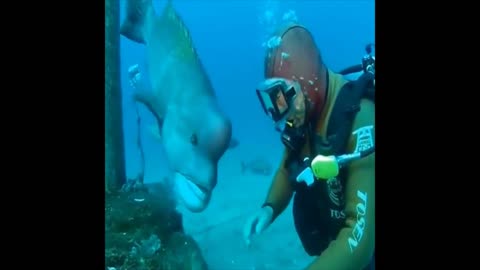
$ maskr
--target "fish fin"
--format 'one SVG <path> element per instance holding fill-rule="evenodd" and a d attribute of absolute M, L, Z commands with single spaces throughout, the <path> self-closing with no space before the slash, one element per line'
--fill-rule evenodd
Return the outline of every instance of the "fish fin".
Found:
<path fill-rule="evenodd" d="M 230 141 L 229 144 L 228 149 L 232 149 L 237 147 L 239 144 L 239 143 L 238 139 L 237 139 L 232 136 Z"/>
<path fill-rule="evenodd" d="M 153 8 L 152 4 L 152 0 L 127 0 L 126 7 L 126 18 L 122 24 L 120 28 L 120 34 L 133 41 L 140 43 L 145 44 L 145 38 L 143 33 L 143 29 L 147 16 L 147 12 Z"/>
<path fill-rule="evenodd" d="M 161 18 L 162 23 L 164 27 L 169 29 L 169 38 L 171 43 L 177 45 L 172 49 L 172 53 L 178 57 L 186 59 L 198 59 L 198 55 L 196 50 L 189 30 L 185 23 L 179 14 L 175 9 L 172 3 L 173 0 L 169 0 L 163 11 Z"/>
<path fill-rule="evenodd" d="M 133 101 L 141 103 L 146 106 L 148 110 L 152 113 L 157 120 L 160 128 L 159 130 L 161 130 L 161 126 L 163 125 L 163 118 L 158 113 L 156 109 L 155 102 L 156 98 L 154 95 L 152 91 L 142 90 L 137 90 L 133 95 Z"/>
<path fill-rule="evenodd" d="M 160 125 L 154 124 L 153 124 L 149 126 L 149 131 L 153 138 L 159 141 L 161 141 L 161 127 L 158 126 Z"/>
<path fill-rule="evenodd" d="M 242 161 L 241 164 L 241 173 L 244 174 L 247 168 L 246 163 Z"/>

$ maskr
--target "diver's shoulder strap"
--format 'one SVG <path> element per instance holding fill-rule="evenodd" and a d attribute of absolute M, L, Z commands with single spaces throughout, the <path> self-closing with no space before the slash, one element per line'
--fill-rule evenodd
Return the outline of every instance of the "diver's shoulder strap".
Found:
<path fill-rule="evenodd" d="M 348 144 L 348 140 L 351 134 L 354 120 L 356 115 L 360 109 L 361 98 L 362 99 L 366 98 L 375 102 L 375 88 L 373 83 L 374 79 L 374 75 L 368 72 L 364 72 L 357 80 L 348 82 L 342 87 L 337 97 L 331 113 L 327 130 L 327 135 L 328 141 L 331 147 L 331 152 L 335 155 L 340 155 L 345 153 Z"/>

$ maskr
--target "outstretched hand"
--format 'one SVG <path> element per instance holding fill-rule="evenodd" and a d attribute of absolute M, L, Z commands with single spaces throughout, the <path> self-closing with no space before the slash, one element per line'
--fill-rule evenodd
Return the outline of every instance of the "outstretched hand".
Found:
<path fill-rule="evenodd" d="M 272 222 L 273 214 L 273 210 L 270 206 L 266 206 L 262 208 L 248 219 L 244 226 L 243 235 L 244 240 L 247 246 L 250 246 L 251 242 L 252 235 L 257 235 L 264 231 Z"/>

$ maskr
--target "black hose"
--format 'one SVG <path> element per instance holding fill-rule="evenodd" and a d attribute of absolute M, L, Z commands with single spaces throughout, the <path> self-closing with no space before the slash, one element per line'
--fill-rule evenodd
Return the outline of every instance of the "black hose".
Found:
<path fill-rule="evenodd" d="M 338 73 L 342 75 L 346 75 L 363 71 L 363 67 L 362 64 L 357 64 L 359 65 L 355 65 L 342 70 L 339 72 Z"/>
<path fill-rule="evenodd" d="M 363 158 L 375 152 L 375 146 L 373 146 L 361 152 L 360 153 L 360 157 Z"/>

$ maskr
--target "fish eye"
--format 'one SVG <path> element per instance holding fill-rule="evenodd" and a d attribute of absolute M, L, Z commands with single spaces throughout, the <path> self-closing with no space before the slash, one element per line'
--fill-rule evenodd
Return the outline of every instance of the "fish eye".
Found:
<path fill-rule="evenodd" d="M 194 133 L 193 133 L 190 138 L 190 140 L 191 144 L 195 146 L 198 145 L 198 139 L 196 134 Z"/>

